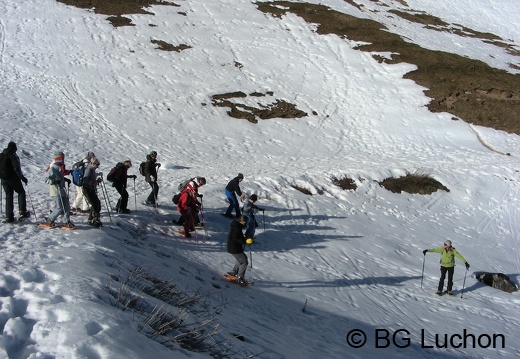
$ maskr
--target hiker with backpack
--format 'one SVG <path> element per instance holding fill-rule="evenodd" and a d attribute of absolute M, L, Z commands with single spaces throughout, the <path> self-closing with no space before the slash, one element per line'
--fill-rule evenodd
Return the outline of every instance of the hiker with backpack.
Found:
<path fill-rule="evenodd" d="M 195 218 L 198 218 L 198 213 L 201 205 L 197 198 L 198 193 L 197 190 L 199 186 L 197 181 L 191 181 L 184 189 L 181 193 L 179 199 L 177 207 L 181 215 L 181 220 L 183 220 L 183 225 L 184 229 L 178 233 L 188 238 L 191 238 L 191 234 L 188 232 L 196 230 L 194 229 L 195 222 Z M 205 184 L 205 178 L 204 181 Z"/>
<path fill-rule="evenodd" d="M 425 249 L 423 252 L 424 256 L 428 252 L 440 253 L 441 255 L 440 263 L 441 267 L 441 275 L 438 286 L 437 295 L 442 295 L 443 293 L 444 282 L 447 274 L 448 278 L 447 289 L 446 294 L 452 295 L 453 279 L 455 263 L 455 257 L 462 261 L 465 265 L 467 270 L 469 269 L 470 265 L 458 251 L 452 246 L 452 242 L 450 240 L 446 240 L 443 247 L 434 248 L 430 249 Z"/>
<path fill-rule="evenodd" d="M 125 160 L 127 161 L 117 163 L 115 167 L 111 169 L 111 170 L 107 176 L 107 180 L 112 183 L 112 185 L 117 191 L 120 195 L 120 197 L 116 205 L 115 209 L 117 213 L 128 214 L 132 212 L 127 208 L 129 196 L 127 190 L 127 179 L 132 178 L 134 179 L 138 177 L 135 175 L 128 175 L 127 173 L 128 169 L 132 167 L 132 164 L 130 160 Z"/>
<path fill-rule="evenodd" d="M 257 202 L 258 198 L 257 194 L 252 194 L 244 205 L 243 208 L 243 214 L 248 217 L 248 221 L 247 228 L 245 234 L 245 238 L 254 238 L 255 231 L 258 225 L 255 217 L 255 213 L 259 211 L 264 212 L 264 208 L 257 207 L 255 203 Z"/>
<path fill-rule="evenodd" d="M 100 220 L 101 204 L 100 200 L 97 194 L 97 187 L 102 181 L 102 173 L 98 174 L 96 171 L 100 164 L 100 161 L 96 157 L 92 157 L 88 165 L 85 170 L 82 183 L 82 187 L 83 193 L 87 200 L 90 205 L 90 210 L 88 220 L 88 224 L 97 227 L 101 227 L 102 223 Z"/>
<path fill-rule="evenodd" d="M 142 171 L 145 178 L 146 182 L 150 184 L 152 190 L 145 202 L 145 204 L 150 205 L 156 205 L 158 196 L 159 188 L 157 181 L 157 169 L 162 165 L 159 163 L 157 163 L 157 151 L 151 151 L 146 157 L 146 162 L 144 162 L 144 167 Z"/>
<path fill-rule="evenodd" d="M 230 204 L 229 205 L 226 211 L 223 215 L 231 218 L 233 217 L 231 213 L 234 208 L 235 212 L 235 216 L 239 217 L 241 214 L 239 202 L 237 198 L 237 194 L 242 200 L 245 199 L 245 194 L 243 194 L 240 188 L 240 182 L 243 181 L 244 177 L 242 173 L 239 173 L 237 177 L 233 178 L 227 185 L 225 189 L 225 194 Z"/>
<path fill-rule="evenodd" d="M 172 200 L 174 204 L 178 204 L 181 195 L 183 190 L 189 186 L 189 187 L 195 191 L 195 196 L 202 199 L 203 195 L 198 193 L 198 189 L 202 186 L 206 184 L 206 179 L 203 177 L 195 177 L 184 181 L 179 184 L 178 189 L 180 193 L 174 196 Z M 181 217 L 177 220 L 172 220 L 173 223 L 180 225 L 184 225 L 185 219 L 181 212 Z M 197 212 L 194 218 L 194 226 L 202 226 Z"/>
<path fill-rule="evenodd" d="M 74 201 L 71 206 L 71 210 L 81 213 L 89 213 L 89 206 L 86 198 L 83 193 L 82 187 L 75 184 L 76 197 Z M 85 169 L 89 165 L 91 157 L 92 158 L 96 156 L 93 152 L 89 151 L 86 156 L 82 161 L 76 162 L 73 166 L 73 170 L 77 168 Z"/>
<path fill-rule="evenodd" d="M 2 223 L 11 223 L 15 222 L 14 211 L 14 192 L 18 193 L 18 206 L 19 214 L 18 221 L 22 221 L 29 217 L 29 213 L 26 207 L 26 193 L 22 183 L 23 182 L 26 186 L 28 182 L 21 169 L 20 160 L 17 154 L 17 144 L 11 141 L 0 155 L 0 175 L 2 187 L 6 195 L 5 202 L 6 219 Z"/>
<path fill-rule="evenodd" d="M 58 151 L 55 155 L 52 163 L 48 168 L 45 182 L 49 185 L 49 193 L 55 205 L 55 209 L 51 213 L 49 217 L 45 217 L 46 224 L 51 227 L 56 227 L 55 221 L 59 216 L 63 215 L 64 220 L 64 224 L 63 226 L 71 229 L 76 227 L 70 220 L 70 205 L 68 196 L 65 187 L 65 183 L 70 184 L 71 181 L 65 178 L 62 168 L 65 169 L 64 159 L 65 157 L 63 151 Z"/>

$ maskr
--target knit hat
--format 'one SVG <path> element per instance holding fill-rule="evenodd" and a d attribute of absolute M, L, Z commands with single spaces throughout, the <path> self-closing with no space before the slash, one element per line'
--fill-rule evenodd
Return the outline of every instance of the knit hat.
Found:
<path fill-rule="evenodd" d="M 258 198 L 256 194 L 252 194 L 249 199 L 253 201 L 254 202 L 256 202 Z"/>
<path fill-rule="evenodd" d="M 16 143 L 15 143 L 11 141 L 8 145 L 7 148 L 10 152 L 15 152 L 17 151 L 17 147 Z"/>
<path fill-rule="evenodd" d="M 445 246 L 451 247 L 452 245 L 452 244 L 451 240 L 446 240 L 444 243 Z"/>
<path fill-rule="evenodd" d="M 63 162 L 65 157 L 64 153 L 61 151 L 57 151 L 54 155 L 54 161 L 55 163 L 59 162 Z"/>
<path fill-rule="evenodd" d="M 243 179 L 244 177 L 245 176 L 241 173 L 239 173 L 237 177 L 240 179 Z"/>

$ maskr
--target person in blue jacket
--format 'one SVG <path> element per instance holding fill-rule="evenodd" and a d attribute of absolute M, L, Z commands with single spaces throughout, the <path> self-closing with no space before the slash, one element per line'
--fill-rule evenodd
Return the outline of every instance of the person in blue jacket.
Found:
<path fill-rule="evenodd" d="M 225 194 L 230 203 L 224 215 L 228 217 L 232 217 L 232 213 L 231 213 L 234 208 L 235 212 L 235 216 L 239 218 L 241 214 L 239 202 L 237 196 L 238 195 L 241 199 L 245 199 L 245 194 L 243 194 L 240 188 L 240 182 L 243 181 L 244 177 L 242 173 L 239 173 L 237 177 L 233 178 L 227 185 L 225 189 Z"/>
<path fill-rule="evenodd" d="M 248 217 L 248 221 L 247 228 L 245 234 L 245 238 L 254 238 L 255 231 L 258 225 L 254 214 L 258 211 L 264 211 L 264 208 L 257 207 L 255 203 L 257 202 L 258 198 L 257 194 L 252 194 L 248 200 L 244 205 L 243 210 L 243 214 Z"/>

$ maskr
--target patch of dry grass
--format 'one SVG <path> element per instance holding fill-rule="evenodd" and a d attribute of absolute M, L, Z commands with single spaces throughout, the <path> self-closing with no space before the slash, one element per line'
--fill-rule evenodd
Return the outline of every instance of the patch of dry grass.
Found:
<path fill-rule="evenodd" d="M 428 195 L 440 190 L 450 192 L 448 188 L 427 174 L 420 174 L 416 173 L 414 174 L 408 174 L 399 178 L 391 177 L 379 182 L 380 185 L 391 192 L 396 193 L 406 192 L 412 194 L 417 194 Z"/>

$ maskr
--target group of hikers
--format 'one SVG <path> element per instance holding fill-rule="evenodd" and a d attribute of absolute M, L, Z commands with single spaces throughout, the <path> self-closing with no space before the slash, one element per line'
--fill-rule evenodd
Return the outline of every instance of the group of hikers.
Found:
<path fill-rule="evenodd" d="M 74 230 L 75 224 L 70 220 L 71 212 L 88 213 L 87 223 L 96 227 L 102 227 L 100 216 L 102 206 L 97 191 L 99 185 L 103 185 L 103 174 L 97 171 L 101 163 L 92 151 L 89 151 L 83 160 L 75 163 L 71 169 L 67 169 L 65 163 L 65 154 L 60 150 L 53 154 L 52 161 L 45 171 L 44 180 L 49 186 L 49 193 L 54 205 L 52 210 L 41 225 L 51 228 L 62 227 Z M 246 195 L 240 190 L 240 183 L 245 177 L 240 173 L 229 182 L 224 191 L 230 204 L 223 216 L 233 218 L 228 236 L 227 250 L 236 260 L 236 265 L 229 274 L 235 275 L 237 284 L 244 284 L 248 260 L 243 249 L 244 244 L 252 244 L 257 224 L 255 217 L 256 212 L 265 210 L 256 205 L 259 196 L 252 194 L 246 201 Z M 16 143 L 10 142 L 0 155 L 0 177 L 5 196 L 5 224 L 23 221 L 30 217 L 30 213 L 27 209 L 26 193 L 23 183 L 26 187 L 29 180 L 23 175 Z M 198 216 L 203 195 L 197 190 L 206 183 L 205 177 L 193 177 L 181 184 L 178 189 L 180 193 L 172 198 L 181 216 L 178 220 L 171 221 L 184 227 L 178 234 L 188 238 L 192 237 L 191 232 L 195 231 L 195 226 L 204 226 Z M 121 214 L 129 214 L 128 204 L 129 196 L 127 189 L 127 179 L 136 179 L 137 175 L 129 175 L 128 171 L 132 166 L 130 159 L 116 164 L 106 177 L 120 196 L 114 209 Z M 159 190 L 157 170 L 162 165 L 157 162 L 157 151 L 151 151 L 146 157 L 146 161 L 141 164 L 139 170 L 152 190 L 143 204 L 157 207 Z M 71 205 L 69 201 L 68 189 L 72 182 L 76 188 L 76 197 Z M 14 217 L 14 193 L 18 194 L 18 218 Z M 64 222 L 58 226 L 56 222 L 61 215 Z M 245 202 L 241 211 L 239 198 Z M 76 175 L 76 169 L 80 169 L 80 174 Z M 72 175 L 73 180 L 66 177 Z"/>
<path fill-rule="evenodd" d="M 71 209 L 79 212 L 88 213 L 88 224 L 98 227 L 102 225 L 100 218 L 101 202 L 97 194 L 97 187 L 103 183 L 102 173 L 97 172 L 100 162 L 93 152 L 88 152 L 84 159 L 74 164 L 72 170 L 66 169 L 64 152 L 58 150 L 46 170 L 45 181 L 49 186 L 49 192 L 55 206 L 49 216 L 45 217 L 45 224 L 50 227 L 55 227 L 57 218 L 62 215 L 64 220 L 63 226 L 69 229 L 76 228 L 70 219 Z M 254 193 L 247 199 L 241 212 L 239 198 L 244 202 L 247 196 L 240 190 L 240 183 L 245 177 L 240 173 L 228 182 L 224 192 L 229 202 L 229 206 L 223 215 L 234 219 L 231 223 L 227 241 L 227 252 L 235 258 L 235 265 L 228 275 L 233 277 L 235 282 L 241 285 L 248 285 L 245 276 L 249 260 L 244 252 L 244 245 L 252 244 L 257 224 L 255 214 L 265 210 L 255 205 L 259 197 Z M 27 209 L 26 194 L 23 184 L 27 185 L 28 181 L 22 171 L 16 143 L 10 142 L 0 155 L 0 177 L 5 196 L 5 210 L 6 218 L 3 223 L 11 223 L 29 218 L 30 214 Z M 198 199 L 203 197 L 197 190 L 206 183 L 205 177 L 195 177 L 186 181 L 179 186 L 180 193 L 173 198 L 181 217 L 171 222 L 184 226 L 180 234 L 190 239 L 196 225 L 206 225 L 200 222 L 198 215 L 201 205 Z M 423 250 L 424 257 L 428 252 L 440 253 L 441 276 L 438 285 L 437 295 L 452 294 L 455 258 L 461 260 L 469 270 L 469 264 L 452 245 L 451 240 L 446 240 L 442 247 Z M 127 160 L 116 164 L 107 177 L 120 196 L 115 208 L 118 213 L 129 214 L 128 204 L 127 179 L 136 179 L 137 175 L 129 175 L 128 171 L 132 166 L 131 160 Z M 159 190 L 157 179 L 157 170 L 161 165 L 157 160 L 157 151 L 151 151 L 146 157 L 146 161 L 140 165 L 140 171 L 151 188 L 151 191 L 144 204 L 156 206 Z M 65 176 L 71 175 L 76 168 L 83 169 L 80 184 L 76 184 L 76 197 L 71 207 L 66 187 L 72 181 Z M 18 195 L 19 218 L 14 217 L 14 192 Z M 447 290 L 442 292 L 447 275 Z M 235 216 L 231 215 L 234 210 Z"/>

